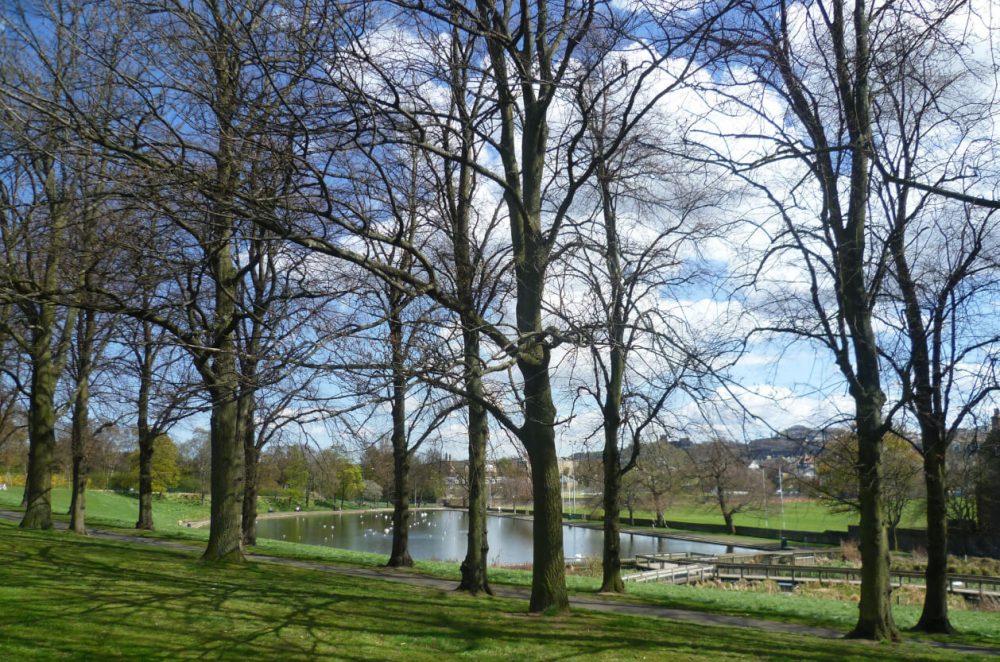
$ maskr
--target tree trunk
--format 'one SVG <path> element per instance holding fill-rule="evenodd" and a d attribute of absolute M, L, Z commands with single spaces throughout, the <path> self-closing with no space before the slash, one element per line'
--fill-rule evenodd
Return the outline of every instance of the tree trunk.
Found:
<path fill-rule="evenodd" d="M 410 479 L 409 472 L 409 452 L 407 447 L 406 410 L 407 381 L 403 342 L 403 324 L 400 317 L 402 304 L 402 293 L 390 287 L 389 297 L 391 308 L 389 324 L 392 376 L 392 430 L 391 441 L 393 450 L 394 486 L 394 498 L 392 550 L 387 565 L 391 567 L 409 567 L 414 564 L 408 549 L 408 533 L 410 517 L 409 502 Z M 343 509 L 343 496 L 340 504 Z"/>
<path fill-rule="evenodd" d="M 565 581 L 565 563 L 563 541 L 561 487 L 555 439 L 556 408 L 553 401 L 550 373 L 550 350 L 541 340 L 541 299 L 545 278 L 544 262 L 540 254 L 545 249 L 538 243 L 542 237 L 537 236 L 525 246 L 517 268 L 517 325 L 523 340 L 516 360 L 523 379 L 523 402 L 524 420 L 519 437 L 526 449 L 530 464 L 533 495 L 533 577 L 529 608 L 531 612 L 564 612 L 570 609 Z M 540 217 L 533 215 L 523 221 L 534 228 L 541 225 Z M 541 170 L 543 158 L 539 155 L 530 165 L 530 170 Z M 541 180 L 540 172 L 533 176 L 525 175 L 525 181 L 530 179 L 533 185 Z M 541 191 L 534 191 L 525 197 L 534 200 Z"/>
<path fill-rule="evenodd" d="M 479 401 L 483 396 L 481 377 L 479 333 L 472 320 L 463 320 L 463 334 L 465 370 L 465 387 L 468 392 L 468 408 L 469 424 L 468 431 L 469 453 L 468 478 L 468 529 L 466 557 L 461 566 L 462 577 L 458 589 L 475 595 L 481 591 L 492 595 L 488 580 L 488 558 L 486 460 L 488 433 L 487 412 Z"/>
<path fill-rule="evenodd" d="M 139 451 L 139 510 L 136 528 L 142 530 L 154 530 L 152 507 L 153 481 L 152 476 L 152 465 L 156 432 L 149 427 L 149 407 L 156 350 L 153 345 L 153 335 L 151 322 L 142 321 L 143 345 L 137 355 L 139 362 L 139 387 L 137 399 L 137 427 Z"/>
<path fill-rule="evenodd" d="M 620 497 L 621 477 L 619 467 L 617 447 L 612 454 L 613 458 L 609 458 L 606 446 L 604 462 L 604 498 L 602 574 L 602 584 L 599 591 L 621 593 L 625 590 L 621 574 L 620 507 Z"/>
<path fill-rule="evenodd" d="M 249 430 L 243 429 L 244 443 L 244 452 L 245 472 L 242 511 L 242 528 L 243 542 L 244 546 L 256 545 L 257 535 L 257 528 L 258 470 L 260 454 L 255 445 L 255 436 L 252 425 Z"/>
<path fill-rule="evenodd" d="M 528 455 L 531 460 L 533 499 L 533 578 L 529 610 L 536 613 L 553 610 L 559 613 L 568 610 L 569 605 L 565 582 L 565 564 L 563 542 L 560 477 L 552 426 L 527 423 L 524 428 L 534 428 L 535 439 L 551 438 L 551 443 L 537 443 L 528 448 Z M 529 412 L 526 417 L 531 420 L 532 416 Z"/>
<path fill-rule="evenodd" d="M 241 523 L 243 456 L 237 432 L 237 404 L 235 388 L 215 388 L 213 392 L 213 401 L 210 430 L 211 448 L 211 500 L 210 509 L 211 519 L 208 545 L 202 559 L 213 561 L 243 561 Z"/>
<path fill-rule="evenodd" d="M 72 459 L 72 478 L 71 501 L 69 510 L 70 518 L 69 530 L 80 535 L 86 535 L 85 520 L 85 506 L 87 477 L 86 456 L 84 446 L 84 436 L 88 418 L 84 409 L 83 415 L 74 411 L 71 437 Z"/>
<path fill-rule="evenodd" d="M 153 530 L 154 526 L 152 510 L 153 484 L 152 467 L 154 452 L 154 442 L 156 435 L 146 426 L 140 426 L 139 438 L 139 514 L 136 528 L 142 530 Z"/>
<path fill-rule="evenodd" d="M 241 173 L 236 125 L 239 102 L 239 80 L 242 63 L 228 27 L 220 24 L 207 45 L 216 89 L 212 107 L 218 133 L 215 154 L 215 172 L 206 239 L 201 241 L 215 289 L 213 317 L 207 329 L 214 340 L 210 351 L 200 357 L 204 363 L 201 372 L 211 397 L 210 441 L 211 445 L 210 504 L 211 521 L 208 544 L 202 559 L 213 561 L 242 561 L 243 440 L 239 435 L 239 393 L 240 376 L 237 368 L 236 323 L 239 318 L 236 307 L 240 292 L 241 275 L 234 260 L 236 250 L 234 201 Z"/>
<path fill-rule="evenodd" d="M 890 559 L 881 483 L 883 442 L 881 434 L 881 424 L 880 405 L 873 403 L 862 403 L 858 406 L 860 534 L 859 546 L 862 559 L 861 580 L 861 593 L 859 605 L 859 621 L 849 636 L 877 640 L 897 640 L 899 636 L 891 611 Z"/>
<path fill-rule="evenodd" d="M 86 534 L 85 521 L 85 506 L 88 469 L 86 455 L 86 444 L 89 431 L 89 385 L 93 366 L 96 329 L 95 312 L 80 307 L 76 312 L 76 335 L 77 363 L 74 376 L 75 385 L 71 429 L 72 481 L 69 529 L 73 532 L 82 535 Z M 91 229 L 88 225 L 85 237 L 85 245 L 90 245 L 92 241 Z M 85 277 L 85 288 L 89 288 L 90 277 L 89 271 Z"/>
<path fill-rule="evenodd" d="M 936 446 L 929 448 L 925 445 L 924 462 L 925 478 L 927 490 L 927 519 L 928 559 L 925 576 L 926 580 L 926 592 L 921 616 L 914 629 L 925 632 L 950 634 L 955 632 L 948 615 L 948 592 L 947 569 L 948 535 L 947 524 L 945 462 L 944 453 Z"/>
<path fill-rule="evenodd" d="M 549 350 L 535 341 L 532 346 L 522 348 L 518 361 L 519 368 L 524 380 L 524 423 L 521 429 L 521 439 L 526 449 L 530 463 L 533 494 L 533 577 L 529 610 L 536 613 L 546 611 L 564 612 L 568 610 L 569 604 L 565 581 L 565 563 L 563 543 L 561 487 L 555 440 L 555 409 L 548 370 Z M 519 295 L 518 306 L 519 316 L 523 315 L 523 298 Z"/>
<path fill-rule="evenodd" d="M 897 202 L 896 225 L 890 237 L 896 279 L 905 304 L 905 317 L 910 344 L 910 361 L 912 368 L 911 392 L 921 432 L 927 511 L 928 560 L 925 574 L 926 588 L 922 614 L 914 630 L 932 633 L 949 634 L 954 632 L 948 616 L 947 555 L 948 549 L 946 461 L 949 439 L 946 435 L 948 398 L 942 394 L 940 381 L 941 317 L 931 328 L 938 332 L 929 335 L 920 303 L 920 295 L 907 258 L 905 236 L 908 216 L 907 197 L 908 189 L 903 188 Z M 930 336 L 934 338 L 932 351 Z"/>
<path fill-rule="evenodd" d="M 28 473 L 26 477 L 26 510 L 19 527 L 31 529 L 52 529 L 51 486 L 52 471 L 55 458 L 55 432 L 56 416 L 54 400 L 59 377 L 50 346 L 51 330 L 51 326 L 38 332 L 34 343 L 28 418 L 29 452 Z"/>
<path fill-rule="evenodd" d="M 69 511 L 70 517 L 70 530 L 75 533 L 85 535 L 85 509 L 87 480 L 86 447 L 86 439 L 89 429 L 89 386 L 92 345 L 87 337 L 92 333 L 91 322 L 86 317 L 92 314 L 86 311 L 80 311 L 81 322 L 77 326 L 78 333 L 84 336 L 78 344 L 80 364 L 77 368 L 77 383 L 72 415 L 71 433 L 72 477 L 71 502 Z"/>
<path fill-rule="evenodd" d="M 716 491 L 717 495 L 717 500 L 722 514 L 727 531 L 731 535 L 735 535 L 736 533 L 732 510 L 728 508 L 725 492 L 720 485 L 721 481 L 717 481 Z"/>
<path fill-rule="evenodd" d="M 413 567 L 413 561 L 408 550 L 408 532 L 411 514 L 409 507 L 409 455 L 404 448 L 400 449 L 394 448 L 394 476 L 395 484 L 392 523 L 393 534 L 391 555 L 387 563 L 388 567 Z"/>

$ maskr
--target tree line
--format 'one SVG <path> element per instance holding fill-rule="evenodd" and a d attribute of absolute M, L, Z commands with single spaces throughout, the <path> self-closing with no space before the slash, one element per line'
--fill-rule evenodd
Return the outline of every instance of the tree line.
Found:
<path fill-rule="evenodd" d="M 104 422 L 126 417 L 138 431 L 140 500 L 147 514 L 157 440 L 179 420 L 198 412 L 209 416 L 211 521 L 205 560 L 238 562 L 253 537 L 262 453 L 285 434 L 316 435 L 318 425 L 392 451 L 393 565 L 407 565 L 412 465 L 424 449 L 457 430 L 467 439 L 469 530 L 461 589 L 487 593 L 486 456 L 491 440 L 509 440 L 524 450 L 529 468 L 535 520 L 531 612 L 567 610 L 557 439 L 575 429 L 600 447 L 604 519 L 603 590 L 621 592 L 619 516 L 646 440 L 672 433 L 733 400 L 751 416 L 740 358 L 805 345 L 835 365 L 857 441 L 855 469 L 863 579 L 855 637 L 897 638 L 890 597 L 885 454 L 891 432 L 914 422 L 928 504 L 927 598 L 918 629 L 947 633 L 947 454 L 959 430 L 979 416 L 996 389 L 996 172 L 992 57 L 996 29 L 974 3 L 809 2 L 738 0 L 616 3 L 599 0 L 470 1 L 156 0 L 15 0 L 0 12 L 0 210 L 3 271 L 0 312 L 4 407 L 23 404 L 29 441 L 24 528 L 49 528 L 57 424 L 70 421 L 74 531 L 83 532 L 88 465 L 85 438 Z"/>

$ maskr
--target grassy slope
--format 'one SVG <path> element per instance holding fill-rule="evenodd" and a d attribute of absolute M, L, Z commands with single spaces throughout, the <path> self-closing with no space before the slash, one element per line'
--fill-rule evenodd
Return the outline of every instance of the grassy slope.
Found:
<path fill-rule="evenodd" d="M 587 612 L 556 618 L 528 617 L 520 600 L 485 599 L 263 564 L 228 566 L 197 563 L 190 554 L 75 537 L 65 532 L 25 532 L 0 522 L 0 604 L 9 606 L 0 611 L 0 658 L 23 660 L 75 659 L 385 659 L 436 660 L 458 657 L 481 659 L 664 659 L 714 660 L 760 658 L 830 660 L 859 659 L 958 659 L 956 653 L 908 645 L 903 648 L 670 622 Z"/>
<path fill-rule="evenodd" d="M 831 512 L 828 507 L 816 501 L 801 499 L 787 499 L 784 506 L 784 529 L 805 531 L 846 530 L 848 525 L 858 525 L 858 517 L 855 513 Z M 681 522 L 723 524 L 723 518 L 712 504 L 707 505 L 690 502 L 677 502 L 665 511 L 665 519 Z M 776 497 L 769 501 L 766 520 L 763 510 L 736 514 L 734 518 L 736 525 L 757 527 L 782 528 L 782 520 L 779 503 Z M 921 501 L 914 501 L 907 510 L 900 524 L 901 527 L 923 528 L 926 524 Z M 651 518 L 655 515 L 650 511 L 637 510 L 634 516 L 638 518 Z M 578 506 L 577 511 L 586 514 L 600 515 L 600 508 L 594 511 Z M 627 511 L 623 511 L 623 522 L 627 523 Z"/>
<path fill-rule="evenodd" d="M 653 584 L 629 585 L 629 595 L 644 601 L 671 607 L 772 619 L 848 630 L 856 622 L 857 610 L 855 602 L 783 593 L 774 594 L 734 591 L 705 587 Z M 259 553 L 370 567 L 384 565 L 385 557 L 381 555 L 280 541 L 262 540 L 254 550 Z M 198 519 L 207 515 L 207 507 L 156 499 L 154 503 L 154 516 L 160 535 L 199 541 L 207 540 L 207 529 L 181 529 L 176 522 L 181 519 Z M 88 522 L 130 530 L 135 518 L 136 499 L 103 491 L 88 494 Z M 1000 613 L 959 610 L 952 610 L 952 621 L 962 633 L 958 641 L 1000 647 Z M 531 572 L 493 568 L 491 575 L 492 582 L 530 586 Z M 422 561 L 417 563 L 417 570 L 443 577 L 459 579 L 458 564 Z M 915 606 L 896 606 L 893 611 L 901 627 L 909 627 L 916 623 L 921 609 Z M 585 576 L 569 576 L 567 580 L 572 591 L 596 591 L 600 580 Z M 56 489 L 53 496 L 56 509 L 63 512 L 68 505 L 68 490 Z M 0 491 L 0 508 L 16 507 L 19 496 Z"/>

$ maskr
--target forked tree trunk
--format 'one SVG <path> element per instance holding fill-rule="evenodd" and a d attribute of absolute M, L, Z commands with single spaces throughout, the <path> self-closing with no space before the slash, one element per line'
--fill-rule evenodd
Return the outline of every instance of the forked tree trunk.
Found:
<path fill-rule="evenodd" d="M 905 304 L 905 317 L 910 344 L 910 362 L 912 366 L 912 394 L 921 433 L 927 508 L 926 513 L 928 548 L 928 559 L 925 574 L 926 588 L 922 614 L 914 630 L 931 633 L 950 634 L 954 632 L 948 614 L 947 556 L 948 552 L 946 457 L 949 443 L 946 433 L 946 397 L 942 397 L 940 381 L 935 389 L 934 381 L 940 379 L 940 372 L 934 370 L 936 378 L 932 379 L 932 335 L 935 349 L 940 350 L 942 340 L 940 334 L 943 321 L 940 317 L 930 328 L 937 332 L 929 334 L 920 303 L 920 296 L 907 257 L 906 248 L 907 188 L 899 196 L 896 213 L 897 225 L 890 237 L 896 279 Z M 940 366 L 940 351 L 934 351 L 938 366 Z"/>

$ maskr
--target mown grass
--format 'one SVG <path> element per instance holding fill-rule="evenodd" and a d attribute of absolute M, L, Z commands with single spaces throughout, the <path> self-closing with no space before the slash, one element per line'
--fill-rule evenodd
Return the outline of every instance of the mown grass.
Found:
<path fill-rule="evenodd" d="M 806 624 L 848 631 L 857 619 L 857 604 L 851 601 L 794 594 L 728 590 L 712 587 L 659 584 L 631 584 L 626 599 L 670 607 Z M 375 567 L 385 564 L 386 556 L 376 554 L 282 541 L 260 539 L 258 545 L 246 551 L 252 553 L 324 562 L 329 564 Z M 177 524 L 178 520 L 199 519 L 202 515 L 198 505 L 157 499 L 153 505 L 158 532 L 141 534 L 201 544 L 207 539 L 207 530 L 182 528 Z M 88 522 L 135 535 L 133 528 L 135 499 L 113 493 L 93 492 L 88 495 Z M 1000 612 L 993 612 L 952 609 L 952 622 L 960 630 L 960 635 L 945 640 L 988 646 L 1000 646 Z M 524 570 L 493 568 L 490 576 L 493 583 L 530 587 L 531 573 Z M 460 577 L 458 563 L 418 561 L 414 571 L 456 580 Z M 595 592 L 600 586 L 596 577 L 570 574 L 566 579 L 570 590 L 579 593 Z M 901 627 L 906 628 L 916 623 L 921 609 L 912 605 L 894 606 L 894 614 Z M 68 490 L 54 489 L 54 501 L 57 511 L 64 511 L 63 500 L 68 507 Z M 16 507 L 16 499 L 9 499 L 9 493 L 0 493 L 0 508 Z"/>
<path fill-rule="evenodd" d="M 858 514 L 849 512 L 833 512 L 824 504 L 815 500 L 802 498 L 786 498 L 784 506 L 784 518 L 782 519 L 780 505 L 776 497 L 769 501 L 766 516 L 762 509 L 734 515 L 734 521 L 737 526 L 743 526 L 821 532 L 828 530 L 844 531 L 850 526 L 858 524 Z M 678 500 L 664 512 L 665 519 L 681 522 L 724 525 L 724 520 L 714 504 L 703 504 L 690 501 Z M 926 524 L 922 501 L 914 500 L 907 509 L 900 523 L 901 527 L 924 528 Z M 601 516 L 601 508 L 591 509 L 578 504 L 576 512 Z M 635 518 L 654 518 L 654 512 L 637 509 L 634 513 Z M 628 513 L 623 511 L 622 522 L 628 525 Z"/>
<path fill-rule="evenodd" d="M 548 660 L 567 659 L 605 660 L 660 659 L 704 660 L 744 659 L 877 660 L 899 659 L 956 660 L 963 655 L 918 644 L 878 645 L 725 627 L 717 627 L 577 610 L 571 616 L 528 617 L 522 600 L 474 598 L 459 594 L 262 563 L 225 565 L 197 562 L 195 554 L 73 536 L 63 532 L 18 531 L 11 523 L 0 523 L 0 605 L 0 658 L 13 660 L 180 659 L 238 660 L 377 659 L 438 660 L 455 658 Z"/>

